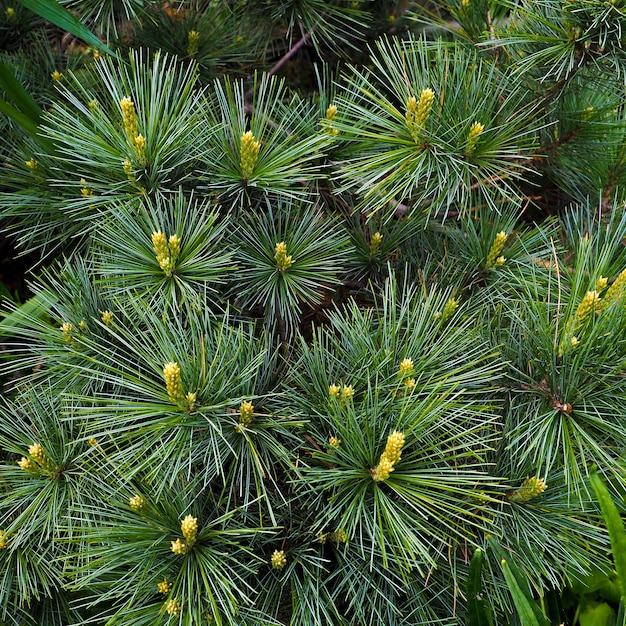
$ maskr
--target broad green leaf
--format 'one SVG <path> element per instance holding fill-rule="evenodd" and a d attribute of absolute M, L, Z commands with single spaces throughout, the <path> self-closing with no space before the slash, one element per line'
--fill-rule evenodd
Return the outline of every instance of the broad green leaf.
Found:
<path fill-rule="evenodd" d="M 609 626 L 615 623 L 615 612 L 606 602 L 597 603 L 588 603 L 580 613 L 579 616 L 579 622 L 580 626 Z"/>
<path fill-rule="evenodd" d="M 601 509 L 606 524 L 610 539 L 614 562 L 618 580 L 621 588 L 621 592 L 622 602 L 626 597 L 626 530 L 618 509 L 613 500 L 607 488 L 599 475 L 595 472 L 590 474 L 590 481 Z"/>
<path fill-rule="evenodd" d="M 0 63 L 0 85 L 4 90 L 8 99 L 12 100 L 14 105 L 0 98 L 0 111 L 7 115 L 10 119 L 29 135 L 48 153 L 54 152 L 54 147 L 51 141 L 41 136 L 38 132 L 38 127 L 42 111 L 29 92 L 19 82 L 8 65 Z"/>
<path fill-rule="evenodd" d="M 520 622 L 522 626 L 550 626 L 550 622 L 541 612 L 537 610 L 539 608 L 536 603 L 528 598 L 526 594 L 519 585 L 517 577 L 515 576 L 506 560 L 502 559 L 501 564 L 503 573 L 508 587 L 519 616 Z"/>
<path fill-rule="evenodd" d="M 468 626 L 493 626 L 493 619 L 489 604 L 483 596 L 484 592 L 482 586 L 482 571 L 485 551 L 479 548 L 474 553 L 470 565 L 467 586 L 467 598 Z"/>
<path fill-rule="evenodd" d="M 15 76 L 11 68 L 6 64 L 0 62 L 0 87 L 4 89 L 6 95 L 23 114 L 31 120 L 34 124 L 38 124 L 42 111 L 32 96 L 22 85 Z"/>
<path fill-rule="evenodd" d="M 116 56 L 102 41 L 66 9 L 59 4 L 56 0 L 18 0 L 22 5 L 62 29 L 78 37 L 87 43 L 108 54 Z"/>

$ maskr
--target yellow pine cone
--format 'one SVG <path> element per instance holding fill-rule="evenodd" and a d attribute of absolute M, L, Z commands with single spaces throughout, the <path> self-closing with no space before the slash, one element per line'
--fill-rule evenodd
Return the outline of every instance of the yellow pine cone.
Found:
<path fill-rule="evenodd" d="M 421 91 L 419 101 L 413 96 L 409 97 L 407 101 L 405 117 L 409 131 L 412 137 L 416 143 L 420 143 L 421 136 L 433 105 L 435 95 L 433 89 L 427 88 Z"/>
<path fill-rule="evenodd" d="M 181 523 L 181 531 L 188 544 L 192 545 L 196 541 L 198 526 L 198 519 L 189 514 L 185 517 Z"/>
<path fill-rule="evenodd" d="M 179 256 L 180 252 L 180 241 L 179 236 L 175 234 L 170 236 L 168 240 L 169 250 L 170 257 L 174 260 Z"/>
<path fill-rule="evenodd" d="M 159 230 L 151 234 L 151 239 L 153 244 L 153 248 L 156 255 L 161 257 L 165 257 L 169 256 L 169 253 L 166 241 L 165 235 Z"/>
<path fill-rule="evenodd" d="M 120 100 L 120 104 L 125 132 L 130 142 L 133 143 L 138 134 L 138 123 L 134 104 L 131 98 L 125 97 Z"/>
<path fill-rule="evenodd" d="M 500 253 L 501 253 L 508 238 L 508 234 L 504 231 L 500 231 L 495 237 L 486 258 L 486 265 L 488 268 L 500 265 L 504 262 L 504 257 L 500 257 Z M 500 262 L 500 258 L 503 260 Z"/>
<path fill-rule="evenodd" d="M 610 306 L 614 302 L 621 298 L 623 292 L 626 285 L 626 269 L 624 269 L 609 288 L 600 304 L 600 308 L 604 310 Z"/>
<path fill-rule="evenodd" d="M 379 252 L 382 244 L 383 237 L 380 232 L 377 231 L 372 235 L 370 243 L 370 254 L 375 255 Z"/>
<path fill-rule="evenodd" d="M 281 550 L 275 550 L 271 556 L 271 564 L 274 569 L 283 569 L 287 562 L 285 552 Z"/>
<path fill-rule="evenodd" d="M 7 544 L 7 542 L 6 531 L 2 530 L 0 530 L 0 550 L 6 548 Z"/>
<path fill-rule="evenodd" d="M 337 106 L 332 104 L 327 107 L 325 118 L 327 120 L 325 128 L 327 134 L 333 136 L 337 136 L 339 133 L 339 129 L 335 128 L 332 122 L 336 119 L 337 113 Z"/>
<path fill-rule="evenodd" d="M 405 438 L 404 433 L 397 431 L 393 431 L 388 437 L 386 446 L 384 451 L 381 455 L 379 463 L 374 469 L 372 473 L 373 480 L 377 482 L 381 482 L 389 478 L 390 474 L 394 471 L 394 466 L 400 461 L 402 448 L 405 442 Z"/>
<path fill-rule="evenodd" d="M 454 313 L 458 307 L 460 303 L 460 299 L 455 297 L 451 296 L 448 300 L 444 306 L 443 311 L 436 313 L 434 317 L 439 318 L 442 324 L 448 321 L 448 320 Z"/>
<path fill-rule="evenodd" d="M 239 422 L 240 426 L 247 427 L 251 424 L 254 410 L 253 402 L 245 401 L 241 403 L 239 411 L 240 417 Z"/>
<path fill-rule="evenodd" d="M 144 161 L 145 153 L 147 144 L 146 139 L 143 135 L 139 134 L 134 137 L 131 142 L 136 152 L 139 161 L 142 162 Z"/>
<path fill-rule="evenodd" d="M 405 442 L 405 438 L 404 433 L 397 431 L 393 431 L 393 433 L 388 436 L 386 447 L 383 455 L 390 460 L 393 465 L 397 464 L 400 461 L 402 448 Z"/>
<path fill-rule="evenodd" d="M 484 129 L 484 125 L 478 122 L 474 122 L 471 127 L 466 141 L 465 152 L 467 156 L 472 155 L 474 151 L 478 141 Z"/>
<path fill-rule="evenodd" d="M 287 256 L 287 247 L 285 241 L 275 244 L 275 254 L 276 266 L 279 271 L 283 271 L 287 269 L 292 265 L 293 261 L 292 256 Z"/>
<path fill-rule="evenodd" d="M 334 384 L 329 385 L 329 395 L 332 397 L 338 397 L 340 392 L 340 387 Z"/>
<path fill-rule="evenodd" d="M 343 399 L 347 400 L 352 398 L 353 397 L 355 392 L 354 387 L 350 385 L 346 386 L 344 385 L 342 389 L 342 395 Z"/>
<path fill-rule="evenodd" d="M 404 358 L 400 364 L 398 373 L 400 377 L 404 378 L 409 376 L 412 372 L 414 367 L 413 360 L 410 358 Z"/>
<path fill-rule="evenodd" d="M 377 482 L 381 482 L 387 480 L 390 476 L 391 472 L 394 471 L 393 463 L 387 458 L 383 455 L 381 458 L 379 463 L 374 470 L 373 475 L 373 480 Z"/>
<path fill-rule="evenodd" d="M 177 362 L 167 362 L 163 368 L 163 374 L 166 384 L 166 388 L 170 401 L 175 402 L 180 401 L 183 396 L 182 387 L 182 383 L 180 371 L 180 367 Z"/>
<path fill-rule="evenodd" d="M 546 490 L 547 486 L 543 479 L 533 476 L 524 480 L 521 486 L 517 489 L 509 496 L 509 500 L 513 502 L 527 502 L 532 498 L 541 494 Z"/>
<path fill-rule="evenodd" d="M 329 437 L 329 445 L 333 448 L 338 448 L 340 445 L 342 441 L 340 438 L 334 436 L 330 436 L 332 437 Z"/>
<path fill-rule="evenodd" d="M 61 330 L 64 336 L 65 341 L 69 343 L 73 342 L 72 341 L 72 334 L 74 330 L 73 326 L 71 323 L 65 322 L 60 326 L 60 330 Z"/>
<path fill-rule="evenodd" d="M 175 598 L 169 600 L 166 604 L 166 610 L 169 615 L 176 616 L 180 616 L 182 610 L 182 606 L 179 600 Z"/>
<path fill-rule="evenodd" d="M 188 41 L 187 54 L 190 56 L 194 55 L 198 50 L 199 37 L 199 33 L 195 30 L 191 30 L 188 34 Z"/>
<path fill-rule="evenodd" d="M 179 538 L 171 542 L 171 550 L 174 554 L 179 555 L 183 555 L 187 553 L 188 549 L 188 545 Z"/>
<path fill-rule="evenodd" d="M 594 287 L 596 291 L 600 292 L 603 291 L 606 286 L 607 286 L 608 280 L 606 277 L 601 277 L 597 279 L 595 287 Z"/>
<path fill-rule="evenodd" d="M 104 324 L 108 327 L 110 326 L 113 321 L 114 317 L 113 313 L 108 310 L 101 312 L 101 319 Z"/>
<path fill-rule="evenodd" d="M 142 509 L 145 505 L 145 501 L 144 498 L 139 495 L 134 495 L 129 499 L 129 503 L 132 509 L 138 511 Z"/>
<path fill-rule="evenodd" d="M 165 595 L 166 594 L 170 592 L 173 584 L 165 579 L 163 581 L 158 583 L 157 586 L 158 592 Z"/>
<path fill-rule="evenodd" d="M 32 444 L 29 448 L 29 454 L 36 463 L 43 469 L 48 471 L 52 471 L 54 469 L 54 465 L 49 458 L 43 448 L 40 444 L 36 443 L 37 444 Z"/>
<path fill-rule="evenodd" d="M 587 292 L 583 299 L 578 306 L 575 314 L 576 322 L 576 327 L 579 327 L 596 309 L 600 301 L 599 291 L 593 290 Z"/>
<path fill-rule="evenodd" d="M 251 177 L 256 166 L 260 149 L 260 143 L 256 141 L 252 132 L 248 131 L 241 136 L 240 159 L 240 166 L 242 177 L 247 180 Z"/>
<path fill-rule="evenodd" d="M 26 457 L 22 457 L 17 463 L 20 468 L 24 471 L 34 473 L 38 473 L 40 468 L 32 459 Z"/>

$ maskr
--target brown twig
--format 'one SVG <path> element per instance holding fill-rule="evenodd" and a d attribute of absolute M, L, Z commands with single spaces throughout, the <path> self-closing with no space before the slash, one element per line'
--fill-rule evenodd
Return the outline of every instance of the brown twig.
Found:
<path fill-rule="evenodd" d="M 306 32 L 300 40 L 297 41 L 278 61 L 267 73 L 268 77 L 277 73 L 284 64 L 290 59 L 303 47 L 307 44 L 311 37 L 311 32 Z M 245 113 L 248 114 L 251 112 L 252 105 L 250 101 L 255 92 L 253 87 L 246 91 L 244 96 L 245 100 Z"/>

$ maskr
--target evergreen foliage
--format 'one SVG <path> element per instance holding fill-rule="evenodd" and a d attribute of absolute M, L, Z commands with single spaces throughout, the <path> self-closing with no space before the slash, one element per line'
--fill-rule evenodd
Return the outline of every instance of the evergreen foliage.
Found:
<path fill-rule="evenodd" d="M 624 0 L 272 0 L 70 0 L 41 2 L 41 17 L 17 1 L 0 0 L 0 159 L 0 227 L 20 252 L 37 254 L 27 306 L 3 303 L 0 418 L 0 625 L 363 626 L 531 624 L 615 624 L 624 617 L 623 523 L 626 488 L 626 122 Z M 80 43 L 82 28 L 100 37 L 97 47 Z"/>

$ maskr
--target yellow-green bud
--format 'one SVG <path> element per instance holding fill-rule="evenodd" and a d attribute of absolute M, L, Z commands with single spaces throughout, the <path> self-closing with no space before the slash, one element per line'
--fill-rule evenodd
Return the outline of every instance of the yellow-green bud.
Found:
<path fill-rule="evenodd" d="M 24 163 L 31 169 L 33 169 L 33 170 L 38 168 L 38 164 L 36 160 L 33 158 L 29 160 Z"/>
<path fill-rule="evenodd" d="M 253 403 L 249 401 L 245 401 L 241 403 L 239 411 L 240 417 L 239 421 L 239 425 L 243 427 L 247 427 L 251 424 L 253 415 L 254 409 Z"/>
<path fill-rule="evenodd" d="M 87 181 L 83 178 L 81 178 L 80 181 L 81 184 L 84 185 L 81 189 L 81 194 L 83 197 L 87 197 L 91 195 L 93 195 L 93 191 L 89 188 L 86 185 Z"/>
<path fill-rule="evenodd" d="M 112 324 L 114 317 L 113 313 L 111 311 L 107 310 L 101 313 L 101 319 L 104 324 L 108 327 Z"/>
<path fill-rule="evenodd" d="M 185 403 L 188 411 L 192 411 L 196 405 L 197 395 L 195 392 L 188 392 L 185 397 Z"/>
<path fill-rule="evenodd" d="M 179 555 L 183 555 L 187 553 L 188 547 L 186 543 L 179 538 L 171 542 L 171 550 L 174 554 Z"/>
<path fill-rule="evenodd" d="M 169 615 L 176 616 L 180 616 L 182 611 L 182 606 L 179 600 L 175 598 L 171 598 L 166 604 L 166 611 Z"/>
<path fill-rule="evenodd" d="M 546 490 L 547 486 L 543 479 L 533 476 L 524 480 L 521 486 L 517 489 L 509 496 L 509 500 L 513 502 L 527 502 L 532 498 L 541 494 Z"/>
<path fill-rule="evenodd" d="M 393 464 L 388 458 L 382 456 L 379 463 L 374 470 L 373 475 L 373 480 L 377 482 L 381 482 L 387 480 L 394 469 Z"/>
<path fill-rule="evenodd" d="M 394 466 L 400 461 L 402 448 L 405 442 L 405 438 L 404 433 L 397 431 L 393 431 L 388 437 L 386 446 L 384 451 L 381 455 L 379 463 L 374 469 L 372 473 L 373 479 L 377 482 L 381 482 L 389 478 L 391 472 L 394 471 Z"/>
<path fill-rule="evenodd" d="M 454 313 L 458 307 L 460 303 L 460 299 L 453 296 L 451 296 L 447 301 L 442 311 L 435 314 L 435 318 L 439 318 L 442 324 L 448 321 L 448 320 Z"/>
<path fill-rule="evenodd" d="M 165 234 L 160 231 L 152 232 L 151 238 L 156 259 L 160 267 L 169 279 L 176 269 L 176 262 L 180 253 L 180 238 L 175 234 L 166 239 Z"/>
<path fill-rule="evenodd" d="M 20 468 L 24 471 L 35 473 L 39 473 L 40 468 L 34 460 L 26 457 L 22 457 L 17 463 Z"/>
<path fill-rule="evenodd" d="M 145 158 L 146 145 L 147 145 L 146 139 L 143 135 L 139 134 L 134 137 L 131 142 L 135 149 L 137 157 L 140 162 L 144 162 Z"/>
<path fill-rule="evenodd" d="M 382 244 L 383 237 L 380 232 L 377 232 L 372 235 L 370 243 L 370 255 L 374 256 L 379 252 Z"/>
<path fill-rule="evenodd" d="M 340 528 L 335 531 L 331 533 L 331 540 L 336 542 L 339 543 L 346 543 L 348 539 L 347 534 L 344 530 Z"/>
<path fill-rule="evenodd" d="M 194 55 L 198 50 L 199 37 L 199 33 L 195 30 L 191 30 L 188 34 L 188 39 L 187 54 L 190 56 Z"/>
<path fill-rule="evenodd" d="M 2 530 L 0 530 L 0 550 L 6 548 L 7 544 L 7 538 L 6 531 Z"/>
<path fill-rule="evenodd" d="M 241 136 L 240 161 L 240 168 L 242 176 L 245 180 L 251 178 L 257 163 L 260 149 L 260 143 L 256 141 L 251 131 L 248 131 Z"/>
<path fill-rule="evenodd" d="M 597 279 L 595 287 L 595 290 L 599 292 L 603 291 L 607 285 L 608 281 L 609 280 L 605 277 L 602 277 L 602 276 Z"/>
<path fill-rule="evenodd" d="M 72 336 L 74 329 L 72 324 L 67 322 L 65 322 L 60 326 L 60 330 L 62 331 L 64 338 L 66 342 L 71 343 L 72 341 Z"/>
<path fill-rule="evenodd" d="M 138 495 L 133 495 L 129 500 L 130 507 L 134 510 L 137 511 L 141 510 L 145 505 L 145 500 L 142 496 Z"/>
<path fill-rule="evenodd" d="M 336 119 L 337 113 L 337 106 L 332 104 L 327 107 L 325 119 L 327 120 L 326 127 L 326 131 L 329 135 L 336 136 L 339 134 L 339 129 L 335 128 L 332 122 Z"/>
<path fill-rule="evenodd" d="M 128 139 L 133 145 L 135 140 L 138 135 L 138 125 L 137 118 L 133 101 L 129 97 L 125 97 L 120 100 L 120 106 L 122 113 L 124 128 Z"/>
<path fill-rule="evenodd" d="M 179 402 L 183 395 L 182 388 L 182 383 L 180 371 L 180 367 L 177 362 L 167 362 L 163 368 L 163 374 L 169 399 L 173 402 Z"/>
<path fill-rule="evenodd" d="M 286 556 L 284 551 L 280 550 L 275 550 L 271 556 L 271 564 L 273 568 L 279 570 L 285 567 L 287 561 Z"/>
<path fill-rule="evenodd" d="M 474 122 L 471 127 L 467 137 L 465 148 L 465 155 L 471 156 L 474 151 L 478 141 L 484 129 L 484 125 L 478 122 Z"/>
<path fill-rule="evenodd" d="M 52 78 L 54 82 L 60 83 L 63 77 L 63 74 L 57 70 L 55 70 L 51 75 Z"/>
<path fill-rule="evenodd" d="M 504 263 L 504 258 L 499 256 L 501 253 L 508 238 L 508 234 L 504 231 L 500 231 L 495 237 L 486 258 L 486 267 L 490 268 L 500 264 Z M 498 261 L 502 258 L 501 262 Z"/>
<path fill-rule="evenodd" d="M 350 385 L 346 386 L 344 385 L 342 389 L 342 395 L 343 399 L 347 400 L 353 397 L 355 392 L 354 388 Z"/>
<path fill-rule="evenodd" d="M 31 445 L 28 450 L 29 454 L 36 463 L 43 469 L 51 472 L 54 468 L 53 464 L 46 453 L 43 448 L 40 444 L 36 443 Z"/>
<path fill-rule="evenodd" d="M 292 265 L 293 261 L 292 256 L 287 256 L 287 247 L 285 242 L 280 242 L 275 245 L 275 254 L 276 266 L 278 270 L 282 272 L 287 269 Z"/>
<path fill-rule="evenodd" d="M 329 437 L 329 445 L 333 448 L 338 448 L 340 445 L 342 441 L 340 438 L 334 436 L 330 436 L 332 437 Z"/>
<path fill-rule="evenodd" d="M 198 526 L 198 520 L 191 515 L 187 515 L 181 523 L 181 531 L 188 544 L 191 545 L 196 541 Z"/>
<path fill-rule="evenodd" d="M 413 96 L 409 97 L 407 101 L 405 115 L 407 126 L 412 137 L 416 143 L 421 143 L 421 138 L 426 123 L 433 105 L 435 93 L 432 89 L 428 88 L 421 91 L 419 101 Z"/>
<path fill-rule="evenodd" d="M 624 269 L 609 288 L 606 293 L 600 305 L 601 310 L 605 310 L 607 308 L 614 302 L 621 298 L 623 292 L 626 285 L 626 269 Z"/>
<path fill-rule="evenodd" d="M 395 466 L 400 460 L 402 447 L 404 446 L 405 438 L 404 433 L 397 431 L 393 431 L 393 433 L 389 435 L 384 453 L 383 453 Z"/>
<path fill-rule="evenodd" d="M 409 358 L 404 358 L 400 364 L 398 373 L 400 377 L 404 378 L 409 376 L 412 372 L 414 367 L 413 360 Z"/>
<path fill-rule="evenodd" d="M 340 392 L 340 387 L 334 384 L 329 385 L 329 395 L 332 397 L 338 397 Z"/>
<path fill-rule="evenodd" d="M 583 299 L 578 306 L 575 314 L 576 320 L 576 327 L 579 327 L 590 315 L 594 313 L 600 301 L 600 296 L 596 290 L 592 290 L 587 292 Z"/>
<path fill-rule="evenodd" d="M 164 595 L 169 593 L 170 592 L 173 584 L 165 579 L 163 581 L 158 583 L 157 586 L 158 592 Z"/>

